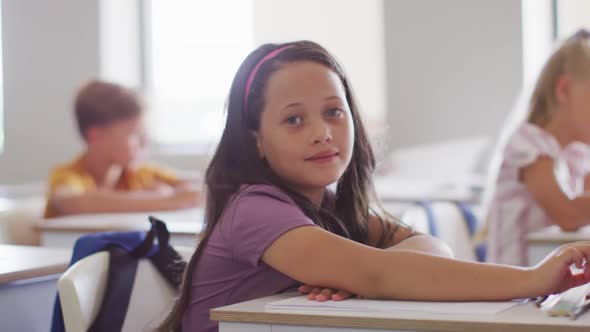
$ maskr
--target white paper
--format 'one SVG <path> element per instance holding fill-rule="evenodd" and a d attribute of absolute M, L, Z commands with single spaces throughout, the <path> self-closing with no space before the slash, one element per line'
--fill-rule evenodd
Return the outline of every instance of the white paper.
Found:
<path fill-rule="evenodd" d="M 386 313 L 407 312 L 416 313 L 439 314 L 478 315 L 493 315 L 513 307 L 519 304 L 519 302 L 433 302 L 407 301 L 389 301 L 357 299 L 355 298 L 342 301 L 332 301 L 320 302 L 308 300 L 306 296 L 299 296 L 283 300 L 267 303 L 266 310 L 275 310 L 330 311 L 369 313 Z"/>

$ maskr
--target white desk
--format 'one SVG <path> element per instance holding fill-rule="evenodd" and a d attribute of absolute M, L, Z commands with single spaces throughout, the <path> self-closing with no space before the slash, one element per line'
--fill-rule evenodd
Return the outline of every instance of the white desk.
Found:
<path fill-rule="evenodd" d="M 477 179 L 467 179 L 463 181 L 456 180 L 426 179 L 428 178 L 409 177 L 389 175 L 387 176 L 375 177 L 374 181 L 377 194 L 380 199 L 384 202 L 412 202 L 425 200 L 438 201 L 454 201 L 474 203 L 479 202 L 482 185 Z"/>
<path fill-rule="evenodd" d="M 60 275 L 67 269 L 71 255 L 71 250 L 64 249 L 5 245 L 0 245 L 0 331 L 48 331 L 50 326 L 54 302 L 57 291 L 56 283 Z"/>
<path fill-rule="evenodd" d="M 590 330 L 590 313 L 584 314 L 575 321 L 565 317 L 550 317 L 543 313 L 531 303 L 519 305 L 496 315 L 440 315 L 421 313 L 358 313 L 298 311 L 265 311 L 265 305 L 269 302 L 281 300 L 294 295 L 290 294 L 282 294 L 215 309 L 211 313 L 211 318 L 220 322 L 220 332 L 299 332 L 307 331 L 334 332 L 415 331 L 495 332 L 502 331 L 535 332 L 561 332 L 586 331 Z"/>
<path fill-rule="evenodd" d="M 0 196 L 0 243 L 11 243 L 11 240 L 9 234 L 10 233 L 9 228 L 10 227 L 9 223 L 4 221 L 4 220 L 8 218 L 4 217 L 16 208 L 16 201 L 13 199 L 5 198 Z"/>
<path fill-rule="evenodd" d="M 197 243 L 197 236 L 200 232 L 203 225 L 204 209 L 185 209 L 187 210 L 146 212 L 138 213 L 115 213 L 75 215 L 42 220 L 35 227 L 41 234 L 41 242 L 43 246 L 67 248 L 72 248 L 76 240 L 81 236 L 89 233 L 115 231 L 126 231 L 147 230 L 151 227 L 147 217 L 152 215 L 164 221 L 171 235 L 170 241 L 173 246 L 184 246 L 195 247 Z"/>
<path fill-rule="evenodd" d="M 552 226 L 530 233 L 527 237 L 527 245 L 529 264 L 533 265 L 540 261 L 548 254 L 560 246 L 569 243 L 579 241 L 590 241 L 590 226 L 583 227 L 574 232 L 564 232 L 557 226 Z"/>

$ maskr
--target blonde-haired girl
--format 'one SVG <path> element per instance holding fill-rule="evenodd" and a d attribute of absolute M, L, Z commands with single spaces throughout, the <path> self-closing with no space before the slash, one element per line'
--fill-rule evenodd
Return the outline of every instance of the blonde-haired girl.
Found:
<path fill-rule="evenodd" d="M 587 176 L 590 170 L 590 76 L 590 32 L 581 29 L 557 48 L 544 65 L 531 96 L 528 119 L 515 130 L 504 148 L 495 190 L 489 211 L 488 261 L 492 262 L 525 266 L 529 264 L 527 259 L 526 236 L 529 232 L 554 224 L 567 231 L 576 229 L 590 223 L 590 196 L 584 195 Z"/>

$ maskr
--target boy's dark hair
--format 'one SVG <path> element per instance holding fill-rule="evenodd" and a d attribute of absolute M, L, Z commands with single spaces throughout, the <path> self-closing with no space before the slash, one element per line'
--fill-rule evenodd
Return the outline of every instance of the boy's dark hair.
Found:
<path fill-rule="evenodd" d="M 129 89 L 117 84 L 96 80 L 92 80 L 84 85 L 78 92 L 76 96 L 74 106 L 75 114 L 79 132 L 82 138 L 86 140 L 87 130 L 93 127 L 109 125 L 116 122 L 138 116 L 142 114 L 142 107 L 141 100 L 135 92 Z"/>

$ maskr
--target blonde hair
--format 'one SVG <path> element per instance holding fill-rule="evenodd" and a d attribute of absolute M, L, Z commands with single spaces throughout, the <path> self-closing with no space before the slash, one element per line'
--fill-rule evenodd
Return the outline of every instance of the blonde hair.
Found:
<path fill-rule="evenodd" d="M 549 122 L 553 115 L 557 102 L 555 92 L 555 86 L 560 77 L 567 75 L 577 79 L 583 79 L 589 77 L 590 71 L 590 32 L 583 29 L 577 32 L 572 36 L 564 41 L 558 49 L 553 53 L 545 64 L 539 76 L 532 94 L 530 102 L 530 111 L 527 121 L 536 125 L 543 127 Z"/>

